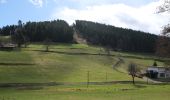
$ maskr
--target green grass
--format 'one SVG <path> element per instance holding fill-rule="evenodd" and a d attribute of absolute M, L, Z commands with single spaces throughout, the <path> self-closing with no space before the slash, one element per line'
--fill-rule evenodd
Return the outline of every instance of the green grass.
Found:
<path fill-rule="evenodd" d="M 43 87 L 42 89 L 32 90 L 29 88 L 23 87 L 9 88 L 7 89 L 1 88 L 0 94 L 0 98 L 5 98 L 2 100 L 88 100 L 86 99 L 93 100 L 169 100 L 170 90 L 170 86 L 168 85 L 149 85 L 139 84 L 135 86 L 130 84 L 113 84 L 111 85 L 92 85 L 88 88 L 87 89 L 85 85 L 68 86 L 70 85 L 63 86 L 59 86 Z"/>
<path fill-rule="evenodd" d="M 154 59 L 160 59 L 152 55 L 121 52 L 117 52 L 113 51 L 111 53 L 112 56 L 107 56 L 104 50 L 100 50 L 100 47 L 89 46 L 82 44 L 62 44 L 50 45 L 50 52 L 44 52 L 45 48 L 44 45 L 38 44 L 31 44 L 28 48 L 24 48 L 19 51 L 13 51 L 9 52 L 5 51 L 0 51 L 0 83 L 37 83 L 60 82 L 87 82 L 87 72 L 89 71 L 90 78 L 90 82 L 120 81 L 128 81 L 132 79 L 127 73 L 127 67 L 130 62 L 135 62 L 140 68 L 144 69 L 148 66 L 153 64 Z M 136 87 L 130 84 L 132 83 L 120 84 L 96 85 L 90 85 L 88 89 L 85 85 L 67 85 L 51 86 L 25 87 L 18 87 L 4 88 L 0 88 L 0 100 L 56 100 L 54 99 L 63 100 L 118 100 L 169 100 L 170 90 L 170 85 L 147 85 L 141 83 L 146 83 L 141 79 L 135 78 L 139 82 Z M 112 66 L 121 58 L 124 62 L 117 66 L 115 71 Z M 162 59 L 156 62 L 159 66 L 163 65 Z M 106 78 L 106 72 L 107 74 L 107 81 Z"/>
<path fill-rule="evenodd" d="M 101 54 L 105 54 L 104 50 L 100 51 L 99 47 L 90 46 L 82 44 L 59 44 L 50 46 L 50 51 L 48 52 L 44 52 L 45 49 L 43 45 L 37 44 L 33 44 L 28 47 L 29 48 L 24 48 L 20 51 L 14 51 L 8 52 L 4 51 L 0 51 L 0 77 L 1 83 L 13 83 L 17 82 L 22 83 L 29 83 L 52 82 L 86 82 L 87 78 L 87 73 L 89 70 L 90 74 L 90 81 L 95 82 L 97 82 L 106 81 L 106 72 L 107 74 L 107 81 L 127 81 L 128 80 L 132 78 L 128 76 L 126 71 L 127 67 L 130 62 L 134 62 L 138 64 L 141 68 L 145 68 L 149 65 L 153 65 L 154 58 L 152 59 L 144 59 L 145 57 L 147 58 L 150 56 L 142 55 L 142 59 L 134 58 L 134 54 L 123 53 L 115 52 L 110 52 L 112 53 L 110 54 L 114 56 L 100 55 Z M 113 65 L 118 61 L 118 58 L 122 58 L 125 62 L 121 64 L 117 67 L 117 71 L 113 69 Z M 158 65 L 163 65 L 163 63 L 162 62 L 158 62 L 157 61 Z M 128 57 L 131 56 L 133 57 Z"/>
<path fill-rule="evenodd" d="M 12 52 L 8 51 L 0 51 L 0 63 L 33 63 L 33 61 L 29 54 L 27 52 L 21 51 L 22 52 L 18 51 L 10 51 Z"/>

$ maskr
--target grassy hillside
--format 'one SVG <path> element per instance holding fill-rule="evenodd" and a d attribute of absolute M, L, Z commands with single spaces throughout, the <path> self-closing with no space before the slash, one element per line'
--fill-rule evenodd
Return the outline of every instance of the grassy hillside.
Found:
<path fill-rule="evenodd" d="M 25 48 L 20 51 L 11 51 L 13 52 L 0 51 L 0 77 L 1 83 L 13 83 L 17 82 L 22 83 L 29 83 L 52 82 L 86 82 L 87 78 L 87 73 L 89 70 L 90 74 L 90 81 L 94 82 L 107 81 L 123 81 L 132 79 L 127 74 L 126 70 L 129 63 L 130 62 L 134 62 L 138 64 L 141 68 L 144 68 L 148 66 L 153 64 L 153 62 L 154 58 L 149 56 L 144 55 L 116 52 L 112 51 L 111 56 L 107 56 L 105 51 L 104 50 L 97 47 L 80 44 L 59 44 L 50 46 L 50 51 L 48 52 L 44 52 L 45 48 L 43 45 L 35 44 L 31 45 L 27 48 Z M 120 59 L 123 61 L 114 68 L 113 69 L 113 65 L 117 63 Z M 158 65 L 163 65 L 163 63 L 162 62 L 158 62 L 157 61 Z"/>
<path fill-rule="evenodd" d="M 151 55 L 145 54 L 128 53 L 122 52 L 117 52 L 111 51 L 111 56 L 107 56 L 105 51 L 99 47 L 90 46 L 86 45 L 78 44 L 59 44 L 50 46 L 50 52 L 44 52 L 45 48 L 43 45 L 37 44 L 31 44 L 28 48 L 24 48 L 19 51 L 14 51 L 8 52 L 4 51 L 0 51 L 0 100 L 88 100 L 127 100 L 169 100 L 170 86 L 167 84 L 159 84 L 155 85 L 150 83 L 148 85 L 141 79 L 135 79 L 138 81 L 136 85 L 132 85 L 131 82 L 127 82 L 132 79 L 127 73 L 126 69 L 130 62 L 134 62 L 143 69 L 150 65 L 152 65 L 155 59 L 159 60 L 157 65 L 163 65 L 162 58 L 161 59 Z M 90 83 L 88 89 L 86 85 L 87 79 L 87 74 L 88 70 L 90 74 L 90 82 L 104 82 L 108 81 L 109 83 L 106 84 L 102 83 L 96 83 L 94 84 Z M 49 81 L 51 85 L 55 82 L 64 82 L 64 85 L 46 86 L 39 84 L 36 85 L 35 83 L 49 83 Z M 21 84 L 16 86 L 8 87 L 6 83 L 24 83 L 28 85 L 26 85 Z M 117 62 L 121 62 L 121 63 L 113 68 L 113 67 Z M 2 87 L 2 83 L 6 84 Z M 73 83 L 75 82 L 82 82 L 80 83 Z M 32 85 L 27 84 L 31 83 Z"/>
<path fill-rule="evenodd" d="M 116 84 L 112 85 L 97 85 L 93 86 L 93 85 L 88 88 L 82 85 L 74 86 L 59 86 L 45 87 L 41 89 L 33 89 L 21 87 L 22 88 L 7 88 L 9 89 L 0 88 L 1 89 L 0 94 L 0 99 L 5 100 L 88 100 L 86 99 L 93 100 L 169 100 L 170 88 L 170 86 L 168 85 L 139 85 L 135 86 L 127 84 Z"/>

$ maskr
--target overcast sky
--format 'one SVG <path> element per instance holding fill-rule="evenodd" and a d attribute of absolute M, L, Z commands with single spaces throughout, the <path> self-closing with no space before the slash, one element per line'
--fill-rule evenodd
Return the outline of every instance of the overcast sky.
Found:
<path fill-rule="evenodd" d="M 86 20 L 98 22 L 112 25 L 120 27 L 134 29 L 152 33 L 156 34 L 160 34 L 160 33 L 162 26 L 167 24 L 170 20 L 170 14 L 166 13 L 158 14 L 156 13 L 156 9 L 160 4 L 161 6 L 162 0 L 156 0 L 0 0 L 0 27 L 7 25 L 16 24 L 20 18 L 23 22 L 32 21 L 41 21 L 48 20 L 61 19 L 65 20 L 70 24 L 74 23 L 74 21 L 78 19 L 81 20 Z"/>

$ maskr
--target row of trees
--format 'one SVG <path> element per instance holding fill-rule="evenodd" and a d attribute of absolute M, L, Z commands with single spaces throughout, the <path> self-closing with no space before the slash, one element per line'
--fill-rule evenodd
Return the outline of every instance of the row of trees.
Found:
<path fill-rule="evenodd" d="M 43 41 L 59 42 L 70 43 L 74 41 L 73 39 L 73 35 L 74 31 L 76 31 L 87 40 L 88 43 L 107 47 L 107 48 L 111 48 L 115 50 L 129 51 L 132 52 L 149 52 L 153 53 L 156 51 L 157 54 L 161 56 L 165 56 L 170 55 L 169 53 L 170 49 L 170 39 L 166 36 L 159 36 L 139 31 L 136 31 L 129 29 L 118 28 L 113 26 L 87 21 L 77 20 L 74 26 L 70 26 L 63 20 L 46 21 L 42 22 L 28 22 L 24 24 L 19 20 L 17 25 L 8 25 L 5 27 L 0 28 L 0 35 L 11 35 L 13 40 L 14 41 L 19 45 L 17 46 L 21 46 L 21 44 L 26 44 L 28 41 L 33 42 L 45 42 Z M 165 33 L 169 32 L 169 28 L 167 26 L 164 30 L 164 34 Z"/>
<path fill-rule="evenodd" d="M 18 25 L 13 25 L 4 27 L 0 29 L 0 34 L 3 35 L 8 36 L 6 35 L 11 35 L 14 42 L 16 42 L 18 45 L 19 46 L 24 43 L 28 41 L 35 42 L 41 42 L 47 40 L 49 40 L 53 42 L 62 42 L 66 43 L 74 41 L 73 40 L 73 31 L 72 27 L 71 27 L 63 20 L 46 21 L 42 22 L 28 22 L 25 24 L 24 25 L 20 19 L 18 22 Z"/>
<path fill-rule="evenodd" d="M 158 36 L 156 35 L 151 34 L 142 32 L 140 31 L 136 31 L 129 29 L 118 28 L 113 26 L 97 23 L 92 22 L 88 21 L 77 20 L 75 26 L 78 31 L 79 29 L 80 34 L 85 38 L 86 38 L 88 42 L 93 44 L 105 46 L 110 47 L 116 50 L 128 51 L 137 52 L 151 52 L 153 53 L 155 51 L 156 43 Z"/>
<path fill-rule="evenodd" d="M 49 39 L 54 42 L 65 42 L 63 43 L 72 42 L 73 40 L 73 31 L 71 27 L 67 24 L 68 23 L 62 20 L 53 20 L 55 21 L 51 21 L 37 22 L 27 22 L 24 26 L 23 28 L 24 32 L 22 33 L 26 34 L 26 36 L 30 38 L 30 41 L 36 42 L 43 41 L 48 38 Z"/>

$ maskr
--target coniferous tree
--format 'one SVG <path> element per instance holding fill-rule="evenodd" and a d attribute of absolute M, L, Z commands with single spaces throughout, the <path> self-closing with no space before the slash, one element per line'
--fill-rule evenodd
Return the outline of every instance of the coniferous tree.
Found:
<path fill-rule="evenodd" d="M 157 41 L 158 36 L 152 34 L 146 33 L 140 31 L 136 31 L 129 29 L 125 29 L 112 26 L 98 23 L 88 21 L 78 20 L 77 19 L 75 26 L 78 31 L 79 29 L 79 33 L 86 39 L 88 43 L 97 45 L 101 45 L 105 47 L 105 46 L 109 46 L 114 50 L 123 51 L 140 52 L 147 52 L 154 53 L 155 51 L 156 43 L 156 39 Z"/>
<path fill-rule="evenodd" d="M 154 60 L 153 66 L 157 66 L 157 62 L 155 61 Z"/>
<path fill-rule="evenodd" d="M 15 30 L 13 37 L 13 39 L 17 44 L 19 48 L 20 48 L 23 43 L 24 43 L 24 39 L 22 25 L 22 21 L 20 19 L 18 22 L 18 26 Z"/>

